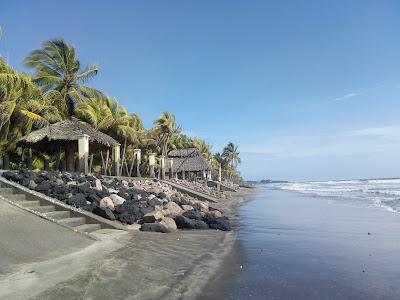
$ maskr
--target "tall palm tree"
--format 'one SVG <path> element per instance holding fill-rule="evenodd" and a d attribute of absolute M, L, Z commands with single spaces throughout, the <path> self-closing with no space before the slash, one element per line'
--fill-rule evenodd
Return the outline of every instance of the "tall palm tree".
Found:
<path fill-rule="evenodd" d="M 100 131 L 107 131 L 114 121 L 114 118 L 111 109 L 111 102 L 112 100 L 108 97 L 103 97 L 98 99 L 94 98 L 90 98 L 85 101 L 80 101 L 77 105 L 75 109 L 75 115 L 78 119 L 87 124 Z"/>
<path fill-rule="evenodd" d="M 161 149 L 161 154 L 167 157 L 168 150 L 170 145 L 169 145 L 171 138 L 180 135 L 181 129 L 176 123 L 175 115 L 168 112 L 163 112 L 158 119 L 154 120 L 154 129 L 153 131 L 156 137 L 157 143 Z"/>
<path fill-rule="evenodd" d="M 235 145 L 231 142 L 229 142 L 225 148 L 223 150 L 222 156 L 227 160 L 229 164 L 230 164 L 234 167 L 241 163 L 240 154 L 238 151 L 238 146 Z"/>
<path fill-rule="evenodd" d="M 88 97 L 95 97 L 100 95 L 100 92 L 85 85 L 84 84 L 98 73 L 98 64 L 91 65 L 82 70 L 81 65 L 76 56 L 74 47 L 68 44 L 62 39 L 54 39 L 43 43 L 41 49 L 34 50 L 27 56 L 24 62 L 28 66 L 36 69 L 34 80 L 36 84 L 42 88 L 44 92 L 55 90 L 61 93 L 63 97 L 63 115 L 66 117 L 73 115 L 75 106 L 77 102 Z"/>
<path fill-rule="evenodd" d="M 212 159 L 211 146 L 205 142 L 205 141 L 198 138 L 194 138 L 192 143 L 193 147 L 197 148 L 200 152 L 202 156 L 209 160 Z"/>
<path fill-rule="evenodd" d="M 37 88 L 29 76 L 15 71 L 0 58 L 0 152 L 4 152 L 15 148 L 15 141 L 24 134 L 28 134 L 33 128 L 39 128 L 47 124 L 60 120 L 61 116 L 56 105 L 60 102 L 60 95 L 56 92 L 51 92 L 44 94 Z"/>

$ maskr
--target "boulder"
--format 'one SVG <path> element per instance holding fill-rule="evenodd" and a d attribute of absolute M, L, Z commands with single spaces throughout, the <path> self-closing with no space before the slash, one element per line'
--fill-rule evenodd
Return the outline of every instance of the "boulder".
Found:
<path fill-rule="evenodd" d="M 77 185 L 76 181 L 71 181 L 67 182 L 67 185 L 73 186 Z"/>
<path fill-rule="evenodd" d="M 177 204 L 176 203 L 171 201 L 166 204 L 165 203 L 164 209 L 163 211 L 164 215 L 178 215 L 182 213 L 183 211 L 181 207 Z"/>
<path fill-rule="evenodd" d="M 212 216 L 208 215 L 206 215 L 203 219 L 209 226 L 210 228 L 225 231 L 230 231 L 231 229 L 231 227 L 230 222 L 228 218 L 224 216 L 223 217 L 213 218 Z"/>
<path fill-rule="evenodd" d="M 99 191 L 103 190 L 102 189 L 102 184 L 100 180 L 101 179 L 95 179 L 93 183 L 94 190 L 95 189 Z"/>
<path fill-rule="evenodd" d="M 184 217 L 195 220 L 203 220 L 201 213 L 199 211 L 191 210 L 192 211 L 187 211 L 182 214 Z"/>
<path fill-rule="evenodd" d="M 96 206 L 93 210 L 92 212 L 95 214 L 110 220 L 116 220 L 115 216 L 111 210 L 107 208 Z"/>
<path fill-rule="evenodd" d="M 148 204 L 153 207 L 158 206 L 159 206 L 163 205 L 163 201 L 160 199 L 156 197 L 154 197 L 148 200 Z"/>
<path fill-rule="evenodd" d="M 132 224 L 136 221 L 136 216 L 127 212 L 123 212 L 122 214 L 118 214 L 117 217 L 117 219 L 121 222 L 125 224 L 131 225 Z"/>
<path fill-rule="evenodd" d="M 159 223 L 165 226 L 170 230 L 173 231 L 173 230 L 177 230 L 177 226 L 175 222 L 172 218 L 167 217 L 163 217 Z"/>
<path fill-rule="evenodd" d="M 181 206 L 184 211 L 188 211 L 193 210 L 193 207 L 190 205 L 186 205 L 185 204 L 181 205 Z"/>
<path fill-rule="evenodd" d="M 141 231 L 156 232 L 167 233 L 171 231 L 164 225 L 159 223 L 158 223 L 143 223 L 140 229 Z"/>
<path fill-rule="evenodd" d="M 90 194 L 85 198 L 90 202 L 99 203 L 101 200 L 101 198 L 94 193 L 92 193 Z"/>
<path fill-rule="evenodd" d="M 52 187 L 49 181 L 45 181 L 36 186 L 35 190 L 39 192 L 49 191 L 51 188 Z"/>
<path fill-rule="evenodd" d="M 220 211 L 216 210 L 211 210 L 213 211 L 210 211 L 206 214 L 212 217 L 213 218 L 217 218 L 222 217 L 222 213 Z"/>
<path fill-rule="evenodd" d="M 163 199 L 167 198 L 167 194 L 163 192 L 159 192 L 161 193 L 158 193 L 157 197 L 161 199 Z"/>
<path fill-rule="evenodd" d="M 115 208 L 113 201 L 108 197 L 104 197 L 104 198 L 100 200 L 100 207 L 103 208 L 107 208 L 111 210 L 114 210 Z"/>
<path fill-rule="evenodd" d="M 84 194 L 76 194 L 67 200 L 67 204 L 71 205 L 75 207 L 85 207 L 87 204 L 86 195 Z"/>
<path fill-rule="evenodd" d="M 161 211 L 154 211 L 149 213 L 148 213 L 143 216 L 143 221 L 146 223 L 153 223 L 162 219 L 164 216 Z"/>
<path fill-rule="evenodd" d="M 118 194 L 119 191 L 113 188 L 109 188 L 107 189 L 110 194 Z"/>
<path fill-rule="evenodd" d="M 112 201 L 114 205 L 115 206 L 123 204 L 125 201 L 125 199 L 120 196 L 119 196 L 116 194 L 111 194 L 109 197 Z"/>
<path fill-rule="evenodd" d="M 207 202 L 198 201 L 192 206 L 195 208 L 200 211 L 204 212 L 208 212 L 209 211 L 208 204 Z"/>
<path fill-rule="evenodd" d="M 29 189 L 34 190 L 36 190 L 34 189 L 38 186 L 37 185 L 34 180 L 30 180 L 28 186 Z"/>
<path fill-rule="evenodd" d="M 204 221 L 200 220 L 190 219 L 184 216 L 180 215 L 176 215 L 174 218 L 174 220 L 176 224 L 178 229 L 208 229 L 209 227 Z"/>

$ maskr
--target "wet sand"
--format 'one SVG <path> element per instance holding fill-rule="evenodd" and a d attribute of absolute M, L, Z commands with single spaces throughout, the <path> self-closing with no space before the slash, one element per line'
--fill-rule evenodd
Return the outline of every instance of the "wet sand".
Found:
<path fill-rule="evenodd" d="M 235 238 L 235 232 L 223 232 L 214 230 L 196 231 L 179 231 L 168 234 L 150 233 L 136 231 L 132 232 L 125 232 L 110 230 L 101 230 L 98 236 L 103 240 L 67 255 L 55 256 L 49 259 L 19 265 L 17 271 L 5 274 L 0 277 L 0 298 L 11 299 L 193 299 L 206 297 L 210 299 L 223 287 L 227 288 L 242 264 L 241 257 Z M 223 209 L 232 220 L 234 225 L 238 223 L 237 207 L 246 199 L 245 194 L 227 200 L 223 200 L 214 207 Z M 34 269 L 33 273 L 24 273 L 24 269 Z"/>
<path fill-rule="evenodd" d="M 245 256 L 242 270 L 230 287 L 228 294 L 221 294 L 220 299 L 334 299 L 400 299 L 400 254 L 399 234 L 400 230 L 400 215 L 377 207 L 367 207 L 352 199 L 309 196 L 291 192 L 271 190 L 266 190 L 256 195 L 239 209 L 242 222 L 238 231 L 238 238 L 242 244 Z"/>

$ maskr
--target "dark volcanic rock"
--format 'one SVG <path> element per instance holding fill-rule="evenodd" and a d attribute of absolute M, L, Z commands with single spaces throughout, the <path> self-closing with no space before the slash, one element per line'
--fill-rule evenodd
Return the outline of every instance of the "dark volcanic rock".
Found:
<path fill-rule="evenodd" d="M 117 219 L 121 222 L 125 224 L 131 225 L 132 224 L 136 221 L 136 216 L 127 212 L 122 212 L 124 213 L 120 214 L 117 215 Z"/>
<path fill-rule="evenodd" d="M 161 193 L 158 193 L 157 197 L 161 199 L 164 199 L 168 196 L 163 192 L 159 192 Z"/>
<path fill-rule="evenodd" d="M 228 218 L 224 216 L 218 218 L 214 218 L 208 215 L 203 218 L 203 219 L 208 225 L 210 228 L 225 231 L 230 231 L 231 229 L 231 227 L 230 222 Z"/>
<path fill-rule="evenodd" d="M 43 192 L 48 191 L 50 190 L 52 186 L 49 181 L 45 181 L 41 183 L 36 186 L 35 190 L 39 192 Z"/>
<path fill-rule="evenodd" d="M 200 220 L 190 219 L 184 216 L 180 215 L 176 215 L 174 218 L 174 220 L 176 224 L 178 229 L 208 229 L 209 227 L 206 223 Z"/>
<path fill-rule="evenodd" d="M 158 232 L 165 233 L 169 233 L 170 231 L 167 227 L 159 223 L 143 223 L 140 229 L 141 231 Z"/>
<path fill-rule="evenodd" d="M 203 219 L 201 214 L 200 213 L 200 212 L 193 210 L 189 210 L 191 211 L 187 211 L 182 214 L 185 217 L 191 219 L 198 220 L 202 221 Z"/>
<path fill-rule="evenodd" d="M 99 203 L 102 198 L 99 197 L 99 195 L 98 197 L 96 193 L 92 193 L 90 194 L 86 197 L 87 201 L 92 202 Z"/>
<path fill-rule="evenodd" d="M 67 200 L 67 204 L 71 205 L 75 207 L 83 207 L 87 206 L 86 197 L 86 195 L 84 194 L 76 194 Z"/>
<path fill-rule="evenodd" d="M 111 210 L 107 208 L 102 208 L 98 206 L 96 206 L 93 210 L 92 212 L 102 217 L 106 218 L 110 220 L 116 220 L 115 216 Z"/>

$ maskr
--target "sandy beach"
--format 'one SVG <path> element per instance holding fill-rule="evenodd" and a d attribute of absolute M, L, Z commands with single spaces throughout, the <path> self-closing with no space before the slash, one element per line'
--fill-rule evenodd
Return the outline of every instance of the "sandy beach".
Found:
<path fill-rule="evenodd" d="M 13 267 L 13 272 L 3 274 L 0 278 L 0 298 L 15 299 L 154 299 L 178 299 L 210 298 L 223 288 L 227 288 L 231 280 L 240 270 L 242 256 L 235 238 L 235 231 L 223 232 L 214 230 L 194 231 L 178 231 L 167 234 L 139 232 L 141 231 L 127 232 L 112 230 L 100 230 L 96 234 L 101 240 L 66 255 L 57 256 L 54 252 L 52 256 L 39 261 L 27 261 Z M 247 192 L 240 192 L 235 196 L 215 204 L 216 208 L 224 209 L 226 215 L 230 217 L 235 229 L 238 223 L 237 207 L 247 199 Z M 25 270 L 34 270 L 30 274 Z"/>

